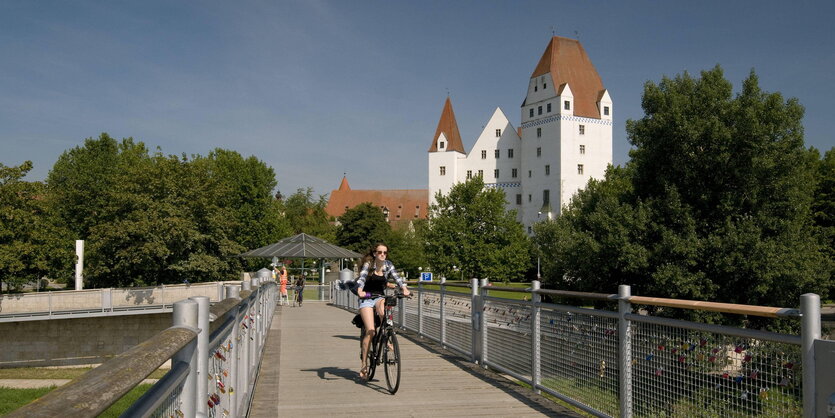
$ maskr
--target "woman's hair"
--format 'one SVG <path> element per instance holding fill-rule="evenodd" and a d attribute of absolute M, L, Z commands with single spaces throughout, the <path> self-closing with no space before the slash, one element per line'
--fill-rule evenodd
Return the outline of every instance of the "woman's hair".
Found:
<path fill-rule="evenodd" d="M 375 259 L 375 254 L 377 247 L 382 246 L 386 247 L 388 250 L 388 245 L 380 241 L 378 241 L 371 247 L 362 260 L 362 265 L 368 264 L 371 268 Z"/>

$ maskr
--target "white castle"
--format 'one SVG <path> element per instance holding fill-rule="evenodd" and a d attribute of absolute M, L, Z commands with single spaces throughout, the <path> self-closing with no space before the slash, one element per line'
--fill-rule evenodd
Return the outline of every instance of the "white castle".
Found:
<path fill-rule="evenodd" d="M 530 234 L 532 223 L 558 216 L 562 207 L 568 204 L 575 192 L 584 187 L 591 178 L 602 179 L 608 165 L 612 163 L 612 99 L 579 41 L 553 36 L 530 78 L 526 97 L 521 107 L 521 125 L 519 129 L 514 128 L 503 111 L 497 108 L 468 154 L 464 149 L 450 99 L 446 100 L 428 156 L 429 180 L 428 184 L 429 202 L 434 204 L 436 193 L 448 194 L 453 185 L 481 175 L 486 187 L 498 187 L 505 191 L 507 208 L 518 210 L 518 219 Z"/>

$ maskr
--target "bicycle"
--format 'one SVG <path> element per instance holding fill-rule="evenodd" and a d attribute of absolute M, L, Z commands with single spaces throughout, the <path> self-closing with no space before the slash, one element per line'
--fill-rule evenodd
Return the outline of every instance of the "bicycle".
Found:
<path fill-rule="evenodd" d="M 376 332 L 370 344 L 368 355 L 368 382 L 374 377 L 377 365 L 384 365 L 387 386 L 390 393 L 395 394 L 399 388 L 401 371 L 401 361 L 399 347 L 393 322 L 393 307 L 397 305 L 399 299 L 406 297 L 398 290 L 391 288 L 384 289 L 385 303 L 384 319 L 377 325 L 377 313 L 374 311 Z M 366 334 L 364 325 L 360 332 L 360 348 L 362 351 L 362 337 Z M 366 297 L 370 299 L 379 295 Z"/>

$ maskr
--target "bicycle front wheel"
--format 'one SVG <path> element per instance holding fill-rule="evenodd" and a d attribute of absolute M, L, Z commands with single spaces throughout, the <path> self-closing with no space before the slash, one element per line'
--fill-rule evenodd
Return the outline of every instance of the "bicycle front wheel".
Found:
<path fill-rule="evenodd" d="M 391 394 L 395 394 L 399 387 L 401 371 L 401 362 L 399 350 L 399 345 L 395 334 L 391 332 L 386 339 L 388 343 L 383 345 L 383 356 L 386 379 L 388 389 Z"/>

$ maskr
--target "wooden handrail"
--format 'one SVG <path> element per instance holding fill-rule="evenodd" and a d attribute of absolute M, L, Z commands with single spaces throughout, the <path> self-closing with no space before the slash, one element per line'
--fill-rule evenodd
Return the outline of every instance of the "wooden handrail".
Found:
<path fill-rule="evenodd" d="M 772 307 L 714 302 L 661 298 L 637 296 L 633 296 L 628 299 L 630 303 L 647 305 L 700 310 L 757 316 L 768 317 L 800 316 L 799 310 L 788 308 Z"/>

